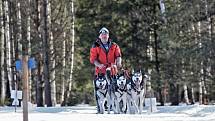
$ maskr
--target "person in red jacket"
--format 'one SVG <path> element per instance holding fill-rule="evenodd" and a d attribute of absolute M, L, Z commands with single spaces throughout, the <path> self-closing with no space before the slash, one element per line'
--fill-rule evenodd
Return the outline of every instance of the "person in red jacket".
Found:
<path fill-rule="evenodd" d="M 90 62 L 95 65 L 95 77 L 96 77 L 100 74 L 106 74 L 106 69 L 110 67 L 111 68 L 110 75 L 111 76 L 113 76 L 117 74 L 117 68 L 121 68 L 122 67 L 121 60 L 122 62 L 121 55 L 121 51 L 119 46 L 109 38 L 109 30 L 106 28 L 104 27 L 100 29 L 99 33 L 99 37 L 94 43 L 91 49 L 90 50 Z M 97 100 L 97 96 L 95 96 L 96 98 L 97 106 L 97 110 L 99 114 L 99 109 Z M 95 82 L 94 81 L 94 86 L 95 86 Z M 95 88 L 95 92 L 96 92 L 96 88 Z"/>
<path fill-rule="evenodd" d="M 107 28 L 103 27 L 99 32 L 99 37 L 93 45 L 91 49 L 90 50 L 90 62 L 95 65 L 95 75 L 98 75 L 98 73 L 102 73 L 105 74 L 106 72 L 106 68 L 111 66 L 116 65 L 119 69 L 122 65 L 121 64 L 121 51 L 119 47 L 116 43 L 112 42 L 110 38 L 109 40 L 109 32 Z M 116 74 L 113 71 L 112 70 L 112 75 Z"/>

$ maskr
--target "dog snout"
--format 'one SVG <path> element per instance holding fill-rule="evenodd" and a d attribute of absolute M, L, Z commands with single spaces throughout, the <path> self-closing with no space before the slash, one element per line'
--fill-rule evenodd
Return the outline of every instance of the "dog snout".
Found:
<path fill-rule="evenodd" d="M 100 82 L 99 85 L 100 86 L 104 85 Z"/>

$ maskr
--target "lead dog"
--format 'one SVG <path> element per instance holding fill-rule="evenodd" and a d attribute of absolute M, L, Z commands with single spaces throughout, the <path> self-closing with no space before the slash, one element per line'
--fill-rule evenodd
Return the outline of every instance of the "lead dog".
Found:
<path fill-rule="evenodd" d="M 135 113 L 137 113 L 141 114 L 143 109 L 143 104 L 145 96 L 146 81 L 148 78 L 148 76 L 146 75 L 143 76 L 141 70 L 140 71 L 134 72 L 134 71 L 132 72 L 131 83 L 131 96 L 133 100 L 132 102 L 134 103 Z"/>
<path fill-rule="evenodd" d="M 115 90 L 116 82 L 116 78 L 115 77 L 117 76 L 111 76 L 111 67 L 109 67 L 106 69 L 106 73 L 105 76 L 107 80 L 108 84 L 108 88 L 109 100 L 109 105 L 108 109 L 109 111 L 111 107 L 112 109 L 115 115 L 116 114 L 118 113 L 116 109 L 116 99 Z"/>
<path fill-rule="evenodd" d="M 131 114 L 135 114 L 137 112 L 137 108 L 135 111 L 134 108 L 134 99 L 132 98 L 131 91 L 132 89 L 131 84 L 131 80 L 130 78 L 127 82 L 127 96 L 126 94 L 127 98 L 127 113 Z"/>
<path fill-rule="evenodd" d="M 118 75 L 116 80 L 117 82 L 116 81 L 116 86 L 115 91 L 116 99 L 115 103 L 117 112 L 120 113 L 126 113 L 127 96 L 127 87 L 126 83 L 127 85 L 126 79 L 124 75 L 125 74 L 120 74 L 122 75 Z"/>
<path fill-rule="evenodd" d="M 109 100 L 110 102 L 110 97 L 108 91 L 108 84 L 107 80 L 104 75 L 99 75 L 101 76 L 97 77 L 95 81 L 96 85 L 96 95 L 98 98 L 98 102 L 100 113 L 103 114 L 105 110 L 105 106 L 103 105 L 105 105 L 105 101 L 107 101 L 108 111 L 109 114 L 110 112 L 110 104 Z"/>

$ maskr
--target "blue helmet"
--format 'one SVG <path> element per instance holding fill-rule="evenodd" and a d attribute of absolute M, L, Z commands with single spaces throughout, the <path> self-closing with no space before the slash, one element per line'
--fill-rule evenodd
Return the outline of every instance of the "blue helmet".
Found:
<path fill-rule="evenodd" d="M 100 29 L 99 34 L 104 33 L 105 33 L 109 34 L 109 30 L 106 28 L 104 27 Z"/>

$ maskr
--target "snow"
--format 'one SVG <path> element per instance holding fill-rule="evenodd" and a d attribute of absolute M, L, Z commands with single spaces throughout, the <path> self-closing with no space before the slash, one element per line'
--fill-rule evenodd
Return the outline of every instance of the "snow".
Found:
<path fill-rule="evenodd" d="M 145 106 L 143 113 L 144 114 L 96 114 L 96 110 L 95 106 L 81 105 L 74 106 L 68 107 L 62 107 L 58 106 L 54 107 L 36 107 L 32 105 L 33 106 L 29 106 L 29 121 L 92 121 L 141 121 L 194 121 L 215 121 L 215 106 L 213 105 L 191 105 L 185 106 L 187 105 L 173 106 L 157 106 L 157 111 L 155 112 L 150 113 L 146 108 Z M 23 121 L 22 107 L 18 107 L 16 112 L 15 113 L 14 107 L 0 107 L 0 121 Z"/>

